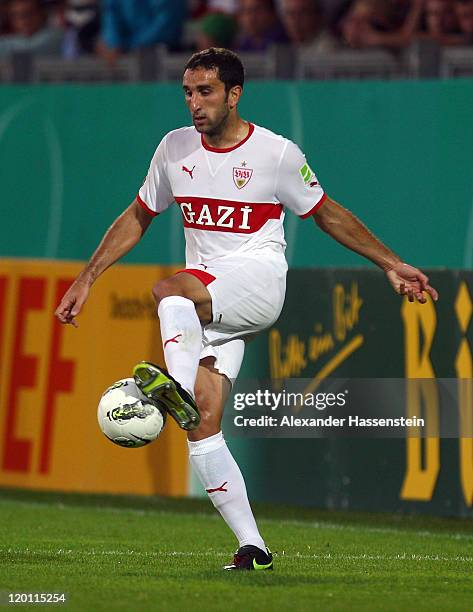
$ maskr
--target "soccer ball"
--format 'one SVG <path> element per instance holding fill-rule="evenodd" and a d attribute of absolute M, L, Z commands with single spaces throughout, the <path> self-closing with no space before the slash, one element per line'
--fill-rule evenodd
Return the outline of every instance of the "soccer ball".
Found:
<path fill-rule="evenodd" d="M 132 448 L 141 447 L 150 443 L 160 435 L 165 423 L 165 415 L 154 405 L 150 403 L 148 399 L 139 389 L 132 378 L 127 378 L 118 381 L 109 387 L 103 394 L 99 403 L 97 416 L 100 428 L 106 437 L 117 445 Z"/>

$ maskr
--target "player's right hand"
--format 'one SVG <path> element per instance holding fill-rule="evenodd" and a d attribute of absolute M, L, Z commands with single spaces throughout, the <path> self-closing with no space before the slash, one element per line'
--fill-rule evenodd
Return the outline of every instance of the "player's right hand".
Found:
<path fill-rule="evenodd" d="M 55 316 L 62 324 L 70 324 L 77 328 L 78 326 L 75 318 L 80 312 L 88 297 L 89 291 L 89 286 L 82 282 L 76 280 L 67 291 L 55 311 Z"/>

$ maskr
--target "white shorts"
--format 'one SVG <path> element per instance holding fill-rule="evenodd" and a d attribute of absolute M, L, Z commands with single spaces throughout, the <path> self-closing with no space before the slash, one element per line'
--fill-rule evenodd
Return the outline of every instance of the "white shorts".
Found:
<path fill-rule="evenodd" d="M 244 354 L 245 342 L 253 335 L 271 326 L 279 317 L 284 302 L 286 283 L 287 264 L 283 255 L 270 251 L 260 251 L 257 256 L 250 257 L 246 256 L 230 257 L 219 260 L 208 265 L 201 264 L 197 267 L 189 267 L 184 270 L 194 275 L 206 285 L 212 299 L 212 322 L 204 327 L 201 358 L 210 356 L 215 357 L 215 368 L 234 382 L 238 375 Z"/>

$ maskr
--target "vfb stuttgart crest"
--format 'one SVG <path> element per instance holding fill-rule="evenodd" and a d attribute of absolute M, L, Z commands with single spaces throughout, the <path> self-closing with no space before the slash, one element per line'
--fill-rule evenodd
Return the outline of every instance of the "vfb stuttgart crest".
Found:
<path fill-rule="evenodd" d="M 238 189 L 241 189 L 247 185 L 250 180 L 252 176 L 253 170 L 245 167 L 233 167 L 233 179 L 235 184 Z"/>

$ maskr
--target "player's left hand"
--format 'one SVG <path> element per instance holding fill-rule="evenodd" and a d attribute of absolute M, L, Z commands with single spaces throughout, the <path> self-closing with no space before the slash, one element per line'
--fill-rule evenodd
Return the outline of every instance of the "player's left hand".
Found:
<path fill-rule="evenodd" d="M 424 292 L 430 295 L 434 301 L 438 301 L 438 293 L 433 287 L 429 285 L 429 278 L 418 269 L 402 262 L 399 262 L 386 271 L 386 275 L 390 283 L 396 292 L 401 295 L 407 295 L 409 301 L 413 303 L 416 299 L 419 303 L 426 303 L 427 299 Z"/>

